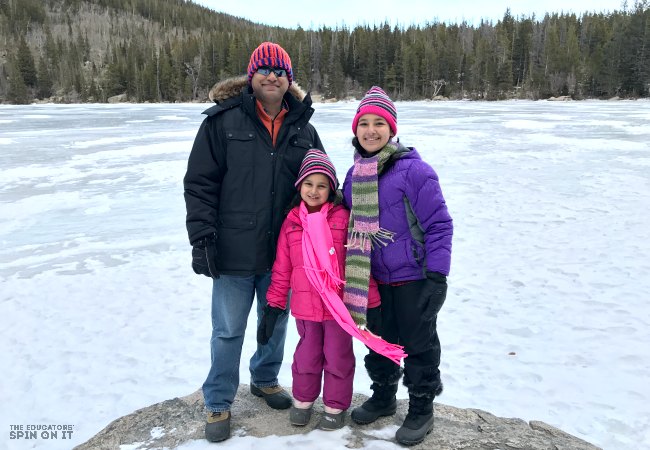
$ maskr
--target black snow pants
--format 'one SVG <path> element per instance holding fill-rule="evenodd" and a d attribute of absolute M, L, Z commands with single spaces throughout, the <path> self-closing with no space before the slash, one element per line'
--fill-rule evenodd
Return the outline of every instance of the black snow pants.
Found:
<path fill-rule="evenodd" d="M 440 305 L 420 304 L 420 294 L 425 283 L 424 279 L 396 286 L 379 284 L 381 307 L 369 309 L 367 315 L 367 322 L 369 330 L 391 343 L 402 345 L 408 356 L 404 361 L 404 383 L 410 394 L 432 398 L 440 394 L 443 388 L 439 370 L 441 350 L 436 324 Z M 384 384 L 398 381 L 400 377 L 400 367 L 382 355 L 370 350 L 364 360 L 365 366 L 372 381 L 379 384 Z"/>

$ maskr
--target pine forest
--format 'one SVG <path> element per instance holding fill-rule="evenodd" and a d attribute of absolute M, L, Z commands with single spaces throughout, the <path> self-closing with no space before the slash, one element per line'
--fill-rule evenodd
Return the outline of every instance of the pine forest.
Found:
<path fill-rule="evenodd" d="M 359 25 L 313 29 L 269 27 L 207 9 L 188 0 L 0 0 L 0 103 L 25 104 L 37 101 L 65 103 L 106 102 L 115 95 L 132 102 L 177 102 L 206 101 L 209 90 L 218 81 L 245 73 L 252 50 L 263 41 L 277 42 L 290 53 L 296 82 L 303 88 L 326 99 L 357 97 L 374 84 L 382 86 L 395 100 L 416 100 L 440 97 L 471 100 L 536 99 L 565 96 L 575 99 L 596 98 L 650 98 L 650 0 L 639 0 L 612 13 L 567 14 L 549 13 L 542 17 L 513 17 L 508 9 L 499 21 L 476 24 L 431 22 L 419 26 Z"/>

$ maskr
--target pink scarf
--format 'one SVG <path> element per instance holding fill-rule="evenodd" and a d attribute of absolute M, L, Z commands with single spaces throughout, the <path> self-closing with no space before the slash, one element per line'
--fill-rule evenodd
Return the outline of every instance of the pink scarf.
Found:
<path fill-rule="evenodd" d="M 328 213 L 332 206 L 330 202 L 324 203 L 319 212 L 308 213 L 305 203 L 301 201 L 299 215 L 303 227 L 302 248 L 305 272 L 310 283 L 319 294 L 330 313 L 343 330 L 374 351 L 388 358 L 399 365 L 401 359 L 407 357 L 402 346 L 390 343 L 375 335 L 368 330 L 359 328 L 355 323 L 346 307 L 337 292 L 338 287 L 346 282 L 340 278 L 340 270 L 330 228 L 327 219 Z"/>

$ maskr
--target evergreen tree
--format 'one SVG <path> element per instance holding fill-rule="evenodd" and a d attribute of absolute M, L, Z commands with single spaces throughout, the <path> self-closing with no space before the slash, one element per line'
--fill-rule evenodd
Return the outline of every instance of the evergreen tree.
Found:
<path fill-rule="evenodd" d="M 499 96 L 504 97 L 513 85 L 515 81 L 513 75 L 513 51 L 514 47 L 516 26 L 509 8 L 505 12 L 503 19 L 496 24 L 496 44 L 497 46 L 495 54 L 496 58 L 496 68 L 495 87 Z"/>
<path fill-rule="evenodd" d="M 146 102 L 158 101 L 157 78 L 157 60 L 154 54 L 154 57 L 146 61 L 140 73 L 141 80 L 140 81 L 142 89 L 141 99 Z"/>
<path fill-rule="evenodd" d="M 95 81 L 94 77 L 91 77 L 87 85 L 87 93 L 86 95 L 87 101 L 94 102 L 105 101 L 105 99 L 102 99 L 101 93 Z"/>
<path fill-rule="evenodd" d="M 170 62 L 171 58 L 168 51 L 169 47 L 166 46 L 165 48 L 161 50 L 159 54 L 158 71 L 158 92 L 160 101 L 172 101 L 174 97 L 173 79 L 172 66 Z"/>
<path fill-rule="evenodd" d="M 116 62 L 109 64 L 106 69 L 102 85 L 106 96 L 109 97 L 121 94 L 126 93 L 127 89 L 127 85 L 122 64 L 116 61 Z"/>
<path fill-rule="evenodd" d="M 532 19 L 524 19 L 518 23 L 513 41 L 512 56 L 512 77 L 514 86 L 521 87 L 528 77 L 532 47 L 533 23 Z"/>
<path fill-rule="evenodd" d="M 650 9 L 645 2 L 645 12 L 643 3 L 637 3 L 633 13 L 628 16 L 628 20 L 625 24 L 625 30 L 621 39 L 622 43 L 621 47 L 622 53 L 620 58 L 621 86 L 622 91 L 627 94 L 636 97 L 642 95 L 647 91 L 648 73 L 650 70 L 650 59 L 648 58 L 650 51 L 648 43 L 650 43 Z"/>
<path fill-rule="evenodd" d="M 300 27 L 296 31 L 295 41 L 296 45 L 293 54 L 291 55 L 293 68 L 293 74 L 295 79 L 298 84 L 309 91 L 312 90 L 311 69 L 310 65 L 308 41 L 307 33 Z"/>
<path fill-rule="evenodd" d="M 329 39 L 331 40 L 330 45 L 324 47 L 323 53 L 326 59 L 327 74 L 325 78 L 325 82 L 323 88 L 325 98 L 340 98 L 345 96 L 344 89 L 344 81 L 343 66 L 341 61 L 342 57 L 339 51 L 339 47 L 336 33 L 331 33 Z"/>
<path fill-rule="evenodd" d="M 45 30 L 46 37 L 44 49 L 45 51 L 45 55 L 47 62 L 51 65 L 55 61 L 59 60 L 59 55 L 56 43 L 52 36 L 50 29 L 48 25 Z"/>
<path fill-rule="evenodd" d="M 20 72 L 24 84 L 29 87 L 36 87 L 38 79 L 37 78 L 37 73 L 33 57 L 31 52 L 23 35 L 21 36 L 17 50 L 17 67 Z"/>
<path fill-rule="evenodd" d="M 26 85 L 23 79 L 22 74 L 16 62 L 8 64 L 9 74 L 9 87 L 7 95 L 7 99 L 14 104 L 30 104 L 30 96 Z"/>
<path fill-rule="evenodd" d="M 38 72 L 38 97 L 42 99 L 45 98 L 49 98 L 52 94 L 52 80 L 49 68 L 45 58 L 41 57 L 39 61 Z"/>

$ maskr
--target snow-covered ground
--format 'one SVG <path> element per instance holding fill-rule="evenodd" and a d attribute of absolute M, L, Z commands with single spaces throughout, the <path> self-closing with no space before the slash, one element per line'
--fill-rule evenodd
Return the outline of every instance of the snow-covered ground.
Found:
<path fill-rule="evenodd" d="M 397 103 L 399 134 L 405 144 L 416 147 L 438 173 L 455 225 L 450 293 L 439 318 L 445 391 L 438 401 L 460 407 L 480 408 L 501 416 L 542 420 L 607 449 L 650 448 L 650 306 L 650 101 L 510 102 L 429 102 Z M 191 145 L 206 104 L 154 105 L 58 105 L 0 106 L 0 352 L 3 367 L 0 388 L 0 449 L 69 449 L 94 435 L 112 420 L 153 403 L 198 390 L 209 368 L 210 280 L 193 274 L 185 229 L 182 179 Z M 352 161 L 350 125 L 357 103 L 317 104 L 313 120 L 342 178 Z M 343 445 L 346 429 L 334 433 L 264 439 L 263 444 L 329 449 Z M 11 430 L 32 425 L 72 425 L 67 439 L 11 439 Z M 291 356 L 298 337 L 291 326 L 280 382 L 289 387 Z M 357 344 L 358 363 L 355 390 L 370 394 L 362 360 L 366 350 Z M 260 439 L 236 436 L 219 448 L 258 449 Z M 254 350 L 255 338 L 251 325 L 242 359 L 246 362 Z M 202 440 L 186 445 L 188 449 L 208 448 Z M 241 382 L 250 381 L 246 363 L 242 365 Z"/>

